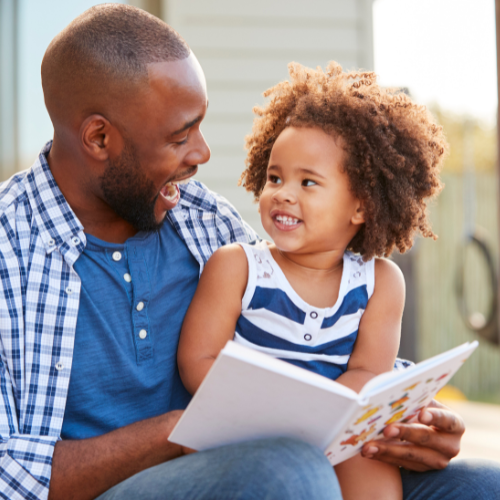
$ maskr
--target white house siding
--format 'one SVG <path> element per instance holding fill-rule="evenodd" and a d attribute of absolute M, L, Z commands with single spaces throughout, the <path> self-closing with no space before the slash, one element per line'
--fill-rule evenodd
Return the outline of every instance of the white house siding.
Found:
<path fill-rule="evenodd" d="M 251 130 L 253 118 L 252 109 L 254 105 L 263 103 L 262 91 L 288 77 L 287 64 L 293 60 L 312 67 L 325 66 L 329 60 L 336 60 L 346 69 L 373 68 L 372 0 L 251 0 L 163 0 L 162 10 L 164 19 L 185 38 L 198 58 L 206 74 L 210 106 L 202 130 L 212 150 L 212 157 L 208 164 L 201 166 L 197 178 L 229 199 L 251 225 L 263 234 L 256 205 L 252 203 L 253 196 L 237 185 L 245 161 L 244 138 Z"/>

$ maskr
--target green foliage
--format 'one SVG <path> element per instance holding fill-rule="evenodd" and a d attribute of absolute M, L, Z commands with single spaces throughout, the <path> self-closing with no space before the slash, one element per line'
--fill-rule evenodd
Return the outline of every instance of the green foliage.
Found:
<path fill-rule="evenodd" d="M 444 132 L 449 144 L 450 148 L 449 154 L 444 164 L 444 171 L 452 173 L 461 173 L 463 170 L 463 133 L 465 122 L 469 117 L 443 110 L 437 106 L 430 106 L 429 108 L 439 124 L 443 126 Z M 474 125 L 474 162 L 477 171 L 488 172 L 492 172 L 496 170 L 497 152 L 497 131 L 496 127 L 475 120 Z"/>

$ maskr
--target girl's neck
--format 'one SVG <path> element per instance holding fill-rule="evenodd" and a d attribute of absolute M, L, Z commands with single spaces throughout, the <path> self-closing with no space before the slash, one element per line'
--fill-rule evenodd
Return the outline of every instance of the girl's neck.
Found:
<path fill-rule="evenodd" d="M 331 307 L 337 302 L 343 274 L 344 251 L 332 251 L 324 253 L 300 254 L 280 251 L 274 244 L 270 248 L 273 257 L 281 269 L 293 289 L 305 302 L 315 307 L 322 308 Z"/>
<path fill-rule="evenodd" d="M 302 254 L 288 252 L 284 252 L 272 244 L 271 251 L 275 259 L 282 268 L 284 266 L 297 272 L 310 274 L 319 277 L 321 274 L 327 276 L 342 269 L 343 265 L 344 250 L 334 250 L 326 252 Z"/>

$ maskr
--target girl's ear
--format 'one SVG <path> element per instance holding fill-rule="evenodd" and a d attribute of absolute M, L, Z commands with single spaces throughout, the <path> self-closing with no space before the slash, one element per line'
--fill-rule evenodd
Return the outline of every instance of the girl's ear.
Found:
<path fill-rule="evenodd" d="M 351 219 L 351 223 L 354 225 L 359 225 L 364 223 L 365 221 L 365 215 L 364 204 L 363 202 L 358 200 L 358 204 L 355 212 Z"/>

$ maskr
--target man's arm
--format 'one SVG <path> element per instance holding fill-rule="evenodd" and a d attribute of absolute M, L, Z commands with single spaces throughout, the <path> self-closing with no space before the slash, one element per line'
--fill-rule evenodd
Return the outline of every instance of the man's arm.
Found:
<path fill-rule="evenodd" d="M 451 459 L 459 453 L 461 438 L 465 430 L 463 419 L 454 411 L 436 401 L 432 401 L 426 409 L 420 412 L 419 423 L 406 424 L 398 423 L 387 426 L 383 433 L 387 440 L 372 441 L 365 444 L 361 452 L 364 457 L 376 459 L 391 464 L 397 465 L 413 471 L 425 471 L 445 468 Z"/>
<path fill-rule="evenodd" d="M 166 414 L 129 425 L 98 437 L 80 440 L 64 440 L 56 443 L 53 457 L 51 481 L 49 491 L 49 500 L 89 500 L 95 498 L 117 484 L 141 471 L 185 454 L 188 450 L 178 445 L 168 442 L 168 437 L 182 414 L 182 411 L 173 411 Z"/>

